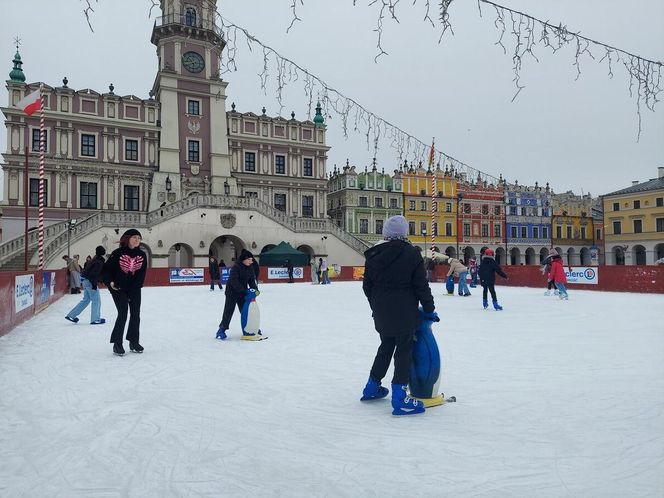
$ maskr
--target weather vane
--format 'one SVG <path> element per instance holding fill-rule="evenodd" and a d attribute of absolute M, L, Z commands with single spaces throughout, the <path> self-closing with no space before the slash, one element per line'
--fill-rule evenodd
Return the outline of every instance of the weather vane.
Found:
<path fill-rule="evenodd" d="M 16 45 L 17 50 L 17 52 L 21 43 L 21 40 L 17 35 L 14 40 L 14 41 Z"/>

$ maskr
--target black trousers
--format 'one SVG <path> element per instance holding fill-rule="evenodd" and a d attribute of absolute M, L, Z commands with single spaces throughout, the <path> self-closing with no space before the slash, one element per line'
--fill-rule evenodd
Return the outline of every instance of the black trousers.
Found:
<path fill-rule="evenodd" d="M 389 367 L 392 357 L 394 357 L 394 373 L 392 381 L 393 384 L 408 384 L 412 357 L 412 346 L 414 334 L 409 334 L 398 336 L 388 336 L 380 334 L 381 343 L 379 347 L 369 376 L 378 381 L 382 380 L 385 376 Z"/>
<path fill-rule="evenodd" d="M 218 327 L 224 330 L 228 330 L 230 325 L 231 320 L 234 313 L 235 305 L 241 313 L 244 302 L 244 297 L 239 297 L 227 294 L 225 298 L 225 302 L 223 314 L 221 322 Z"/>
<path fill-rule="evenodd" d="M 219 289 L 223 289 L 222 283 L 220 278 L 211 278 L 210 283 L 210 289 L 214 291 L 214 287 L 216 281 L 217 282 L 219 287 Z"/>
<path fill-rule="evenodd" d="M 555 289 L 557 288 L 554 280 L 549 280 L 547 284 L 547 290 Z"/>
<path fill-rule="evenodd" d="M 294 281 L 293 274 L 293 270 L 289 270 L 288 273 L 289 283 L 293 283 Z"/>
<path fill-rule="evenodd" d="M 487 289 L 490 293 L 493 301 L 497 301 L 497 298 L 495 289 L 494 284 L 482 284 L 483 288 L 483 300 L 487 301 Z"/>
<path fill-rule="evenodd" d="M 126 339 L 131 343 L 135 343 L 139 342 L 140 313 L 141 299 L 141 289 L 139 288 L 128 292 L 111 290 L 111 294 L 118 313 L 114 327 L 110 339 L 110 343 L 122 343 L 123 339 L 124 329 L 129 311 L 129 324 L 127 330 Z"/>

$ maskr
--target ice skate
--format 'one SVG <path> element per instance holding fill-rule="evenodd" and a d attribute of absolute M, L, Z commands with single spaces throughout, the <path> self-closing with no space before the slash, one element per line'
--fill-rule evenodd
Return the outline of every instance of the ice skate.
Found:
<path fill-rule="evenodd" d="M 381 399 L 385 397 L 389 394 L 389 390 L 381 385 L 380 381 L 377 381 L 370 377 L 363 391 L 363 394 L 360 400 L 365 401 Z"/>
<path fill-rule="evenodd" d="M 407 385 L 403 384 L 392 384 L 392 404 L 393 410 L 392 414 L 398 416 L 419 414 L 424 412 L 425 408 L 422 402 L 414 399 L 409 396 L 407 392 Z"/>

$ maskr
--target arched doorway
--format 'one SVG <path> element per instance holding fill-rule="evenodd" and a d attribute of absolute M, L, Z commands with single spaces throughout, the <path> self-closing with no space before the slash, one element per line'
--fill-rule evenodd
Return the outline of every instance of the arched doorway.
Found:
<path fill-rule="evenodd" d="M 617 265 L 624 265 L 625 263 L 625 256 L 623 248 L 620 246 L 615 246 L 612 250 L 614 258 L 614 264 Z"/>
<path fill-rule="evenodd" d="M 580 254 L 580 262 L 581 266 L 587 266 L 591 264 L 591 260 L 590 253 L 589 249 L 585 247 L 581 249 Z"/>
<path fill-rule="evenodd" d="M 510 251 L 510 264 L 513 265 L 520 265 L 521 263 L 521 255 L 520 251 L 517 247 L 513 247 Z"/>
<path fill-rule="evenodd" d="M 543 262 L 545 260 L 549 253 L 549 250 L 546 248 L 542 248 L 539 253 L 540 263 L 541 265 Z"/>
<path fill-rule="evenodd" d="M 145 252 L 147 256 L 147 266 L 149 269 L 152 265 L 152 252 L 149 246 L 141 241 L 139 248 Z"/>
<path fill-rule="evenodd" d="M 506 261 L 505 254 L 505 249 L 501 247 L 498 247 L 495 251 L 495 259 L 496 263 L 500 265 L 505 263 L 503 262 Z"/>
<path fill-rule="evenodd" d="M 535 252 L 533 248 L 530 247 L 526 249 L 525 258 L 525 264 L 528 265 L 533 265 L 537 264 L 537 261 L 535 256 Z"/>
<path fill-rule="evenodd" d="M 660 244 L 657 244 L 654 249 L 655 255 L 655 259 L 658 260 L 664 258 L 664 243 Z"/>
<path fill-rule="evenodd" d="M 463 255 L 464 263 L 467 265 L 470 259 L 475 258 L 476 254 L 474 248 L 471 246 L 466 246 L 463 251 Z"/>
<path fill-rule="evenodd" d="M 274 244 L 267 244 L 260 250 L 260 254 L 262 254 L 271 250 L 275 248 L 277 246 Z"/>
<path fill-rule="evenodd" d="M 312 247 L 308 245 L 301 245 L 297 247 L 297 250 L 302 252 L 309 255 L 309 260 L 313 259 L 315 255 L 314 251 Z"/>
<path fill-rule="evenodd" d="M 644 246 L 640 245 L 637 245 L 633 247 L 633 261 L 634 261 L 636 265 L 645 265 L 646 263 L 646 251 Z"/>
<path fill-rule="evenodd" d="M 213 240 L 213 241 L 210 245 L 209 252 L 216 257 L 219 262 L 223 262 L 225 266 L 232 266 L 236 258 L 242 250 L 247 247 L 241 239 L 233 235 L 221 235 Z"/>
<path fill-rule="evenodd" d="M 567 251 L 567 265 L 572 265 L 577 263 L 576 258 L 577 257 L 576 252 L 574 248 L 569 248 Z"/>
<path fill-rule="evenodd" d="M 168 263 L 169 267 L 178 267 L 180 268 L 193 266 L 193 249 L 188 245 L 184 243 L 175 243 L 169 250 Z"/>

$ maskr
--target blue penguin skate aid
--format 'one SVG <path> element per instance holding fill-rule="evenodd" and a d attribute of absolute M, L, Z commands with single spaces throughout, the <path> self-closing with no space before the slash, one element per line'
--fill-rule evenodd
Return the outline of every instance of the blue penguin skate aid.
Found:
<path fill-rule="evenodd" d="M 267 339 L 267 336 L 262 336 L 260 328 L 260 311 L 257 303 L 256 302 L 256 297 L 259 293 L 254 289 L 248 289 L 245 294 L 245 299 L 241 313 L 242 340 L 257 341 Z"/>

